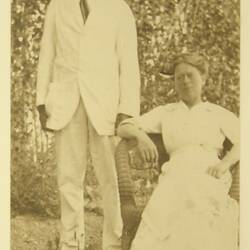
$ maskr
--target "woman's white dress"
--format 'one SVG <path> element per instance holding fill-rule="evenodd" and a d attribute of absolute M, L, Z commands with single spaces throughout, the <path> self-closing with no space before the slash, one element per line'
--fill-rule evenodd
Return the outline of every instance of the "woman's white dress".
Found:
<path fill-rule="evenodd" d="M 218 155 L 223 146 L 223 142 L 226 136 L 233 143 L 239 142 L 239 121 L 237 117 L 227 110 L 217 105 L 206 102 L 200 103 L 190 109 L 182 102 L 159 107 L 140 117 L 125 122 L 135 123 L 146 132 L 162 132 L 164 144 L 170 156 L 170 160 L 162 166 L 162 173 L 159 182 L 150 199 L 142 215 L 142 220 L 130 250 L 238 250 L 238 203 L 228 195 L 232 179 L 230 172 L 218 179 L 206 174 L 207 168 L 220 162 Z"/>

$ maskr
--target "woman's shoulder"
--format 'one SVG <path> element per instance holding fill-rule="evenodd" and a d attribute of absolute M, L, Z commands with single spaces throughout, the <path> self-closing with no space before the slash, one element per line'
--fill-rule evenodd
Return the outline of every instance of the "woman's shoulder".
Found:
<path fill-rule="evenodd" d="M 176 103 L 169 103 L 171 104 L 159 105 L 157 106 L 152 109 L 144 114 L 145 115 L 146 115 L 153 116 L 151 115 L 162 117 L 166 117 L 164 116 L 168 113 L 170 113 L 177 109 L 177 107 Z"/>
<path fill-rule="evenodd" d="M 223 107 L 220 105 L 208 102 L 206 104 L 206 109 L 208 112 L 212 112 L 216 117 L 220 119 L 224 119 L 226 117 L 233 118 L 233 119 L 237 118 L 237 115 L 228 109 L 224 107 Z"/>
<path fill-rule="evenodd" d="M 162 110 L 164 110 L 166 112 L 172 112 L 178 110 L 180 106 L 178 102 L 174 102 L 176 103 L 169 103 L 161 106 Z"/>
<path fill-rule="evenodd" d="M 205 105 L 206 109 L 209 111 L 221 112 L 224 113 L 222 112 L 228 113 L 228 112 L 232 113 L 230 110 L 220 105 L 214 103 L 208 102 L 206 102 Z"/>

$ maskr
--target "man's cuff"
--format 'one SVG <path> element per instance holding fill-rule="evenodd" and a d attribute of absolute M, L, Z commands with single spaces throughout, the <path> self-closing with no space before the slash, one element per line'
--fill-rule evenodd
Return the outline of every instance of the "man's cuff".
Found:
<path fill-rule="evenodd" d="M 139 107 L 136 109 L 130 110 L 132 109 L 125 108 L 124 106 L 120 106 L 118 109 L 118 113 L 117 111 L 118 114 L 122 114 L 126 115 L 130 117 L 135 117 L 139 115 Z"/>
<path fill-rule="evenodd" d="M 118 113 L 117 116 L 119 115 L 121 119 L 122 120 L 130 118 L 132 118 L 132 116 L 124 113 Z"/>

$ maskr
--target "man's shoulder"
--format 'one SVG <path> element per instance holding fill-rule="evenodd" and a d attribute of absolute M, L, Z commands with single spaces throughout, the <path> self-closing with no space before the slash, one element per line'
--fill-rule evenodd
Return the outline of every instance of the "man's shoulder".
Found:
<path fill-rule="evenodd" d="M 47 5 L 46 8 L 48 12 L 48 10 L 53 11 L 54 10 L 58 0 L 50 0 Z"/>
<path fill-rule="evenodd" d="M 48 2 L 48 6 L 54 6 L 58 0 L 51 0 Z"/>
<path fill-rule="evenodd" d="M 114 5 L 119 8 L 129 11 L 131 11 L 131 10 L 128 4 L 125 0 L 109 0 L 110 4 Z"/>
<path fill-rule="evenodd" d="M 120 17 L 125 16 L 133 16 L 132 10 L 131 9 L 127 2 L 123 0 L 109 0 L 110 5 L 114 8 L 115 8 L 116 11 L 115 11 Z"/>

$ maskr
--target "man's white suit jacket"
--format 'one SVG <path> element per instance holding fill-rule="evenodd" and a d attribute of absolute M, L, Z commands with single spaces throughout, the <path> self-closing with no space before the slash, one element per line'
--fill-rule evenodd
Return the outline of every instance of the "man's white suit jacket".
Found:
<path fill-rule="evenodd" d="M 122 0 L 93 0 L 89 16 L 84 24 L 79 4 L 79 0 L 51 0 L 48 6 L 46 14 L 38 66 L 37 91 L 37 105 L 45 104 L 46 110 L 49 116 L 47 123 L 48 128 L 56 130 L 62 129 L 71 119 L 78 106 L 81 96 L 89 118 L 95 128 L 100 135 L 112 135 L 114 132 L 114 126 L 117 114 L 121 113 L 133 116 L 139 115 L 140 97 L 140 81 L 137 51 L 137 39 L 136 28 L 134 18 L 127 4 Z"/>

